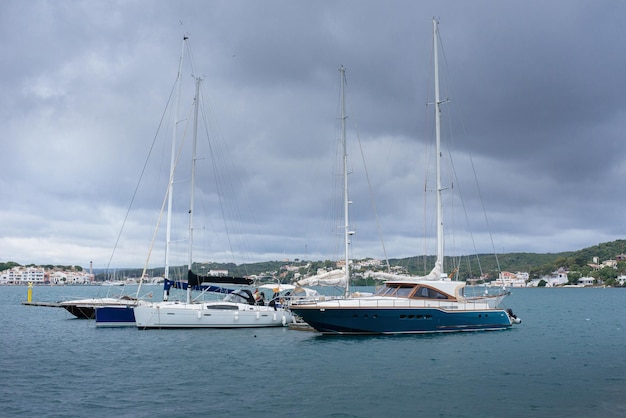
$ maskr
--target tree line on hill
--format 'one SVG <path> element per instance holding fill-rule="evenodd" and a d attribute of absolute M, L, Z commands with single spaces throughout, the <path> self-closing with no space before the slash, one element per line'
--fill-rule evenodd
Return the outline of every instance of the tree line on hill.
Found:
<path fill-rule="evenodd" d="M 613 242 L 603 243 L 577 251 L 554 253 L 509 253 L 494 255 L 483 254 L 479 255 L 455 257 L 445 257 L 447 271 L 455 270 L 456 277 L 461 280 L 476 278 L 486 275 L 490 281 L 497 279 L 500 271 L 521 272 L 528 272 L 531 279 L 543 277 L 561 268 L 569 270 L 568 278 L 573 284 L 581 277 L 592 277 L 603 280 L 606 284 L 616 285 L 615 279 L 618 275 L 626 274 L 626 262 L 617 262 L 617 268 L 607 267 L 596 269 L 590 265 L 596 256 L 600 261 L 612 259 L 626 251 L 626 240 L 618 240 Z M 336 260 L 312 261 L 296 259 L 290 262 L 282 261 L 269 261 L 237 265 L 233 263 L 194 263 L 193 268 L 197 273 L 206 274 L 211 270 L 228 270 L 229 274 L 237 276 L 260 275 L 269 275 L 279 278 L 282 283 L 291 283 L 296 273 L 305 276 L 313 274 L 320 268 L 331 269 L 336 268 Z M 405 258 L 388 260 L 391 267 L 400 267 L 409 274 L 419 275 L 426 274 L 434 265 L 435 256 L 416 256 Z M 359 273 L 364 273 L 369 267 L 358 269 L 353 269 L 355 285 L 372 285 L 377 283 L 374 279 L 363 278 Z M 120 272 L 128 277 L 140 277 L 142 269 L 131 269 Z M 151 274 L 158 276 L 163 274 L 163 269 L 155 269 Z M 174 271 L 186 272 L 186 266 L 174 268 Z M 297 267 L 288 271 L 283 268 L 287 265 Z"/>
<path fill-rule="evenodd" d="M 521 272 L 528 272 L 531 279 L 548 275 L 560 268 L 568 269 L 570 282 L 574 283 L 581 277 L 592 277 L 603 280 L 607 285 L 615 285 L 615 278 L 626 273 L 626 261 L 619 261 L 616 268 L 610 267 L 596 268 L 590 265 L 596 256 L 600 262 L 613 259 L 626 252 L 626 240 L 618 240 L 611 242 L 603 243 L 576 251 L 555 253 L 509 253 L 494 255 L 481 254 L 456 257 L 445 257 L 446 271 L 454 271 L 459 280 L 466 280 L 487 275 L 490 280 L 496 280 L 500 271 Z M 296 259 L 290 262 L 284 261 L 269 261 L 237 265 L 233 263 L 194 263 L 193 270 L 199 274 L 207 274 L 211 270 L 227 270 L 233 276 L 268 275 L 279 278 L 282 283 L 292 282 L 297 272 L 302 276 L 313 274 L 320 268 L 331 269 L 336 268 L 336 260 L 312 261 Z M 400 267 L 409 274 L 421 275 L 427 273 L 434 263 L 435 256 L 416 256 L 405 258 L 388 260 L 391 267 Z M 128 268 L 115 271 L 117 277 L 139 278 L 142 272 L 141 268 Z M 363 279 L 359 274 L 370 268 L 352 269 L 356 276 L 355 285 L 370 285 L 375 283 L 372 279 Z M 186 266 L 172 267 L 172 278 L 186 278 Z M 95 278 L 99 281 L 110 280 L 114 272 L 98 272 Z M 0 262 L 0 271 L 20 265 L 13 262 Z M 57 268 L 83 270 L 78 266 L 39 266 L 47 268 Z M 151 269 L 152 276 L 158 277 L 164 274 L 164 268 Z M 289 270 L 283 269 L 287 265 L 292 266 Z"/>
<path fill-rule="evenodd" d="M 65 265 L 41 265 L 33 264 L 21 265 L 18 263 L 11 261 L 6 262 L 0 262 L 0 272 L 3 271 L 12 269 L 14 267 L 30 267 L 43 268 L 49 270 L 77 271 L 83 271 L 83 267 L 76 265 L 77 266 Z"/>

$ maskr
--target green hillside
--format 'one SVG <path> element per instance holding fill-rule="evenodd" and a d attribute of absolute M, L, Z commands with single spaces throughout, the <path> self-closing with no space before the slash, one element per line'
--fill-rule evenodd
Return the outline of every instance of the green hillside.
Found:
<path fill-rule="evenodd" d="M 617 262 L 617 268 L 609 267 L 595 269 L 589 266 L 596 257 L 600 262 L 613 259 L 626 252 L 626 240 L 617 240 L 570 252 L 540 254 L 536 253 L 514 253 L 498 254 L 497 256 L 484 254 L 444 258 L 446 271 L 458 270 L 457 274 L 460 279 L 478 278 L 483 274 L 488 274 L 491 280 L 497 278 L 499 271 L 528 272 L 531 278 L 536 278 L 562 268 L 568 268 L 570 281 L 574 281 L 581 277 L 591 276 L 602 279 L 609 284 L 614 284 L 613 279 L 620 274 L 626 274 L 626 261 Z M 193 264 L 194 271 L 205 274 L 212 270 L 228 270 L 230 275 L 240 276 L 261 275 L 277 277 L 283 282 L 290 282 L 296 272 L 302 275 L 311 274 L 319 268 L 334 268 L 336 262 L 331 260 L 317 261 L 293 260 L 295 261 L 270 261 L 237 265 L 230 263 L 213 263 Z M 411 274 L 424 274 L 432 268 L 435 257 L 431 255 L 389 260 L 391 266 L 399 266 Z M 140 277 L 142 270 L 138 268 L 116 270 L 116 277 Z M 186 266 L 179 266 L 172 269 L 174 278 L 185 278 Z M 0 262 L 0 271 L 19 265 L 13 262 Z M 95 279 L 101 281 L 111 278 L 105 273 L 98 273 Z M 152 276 L 163 276 L 163 269 L 152 269 Z M 290 270 L 285 269 L 286 265 L 292 267 Z"/>
<path fill-rule="evenodd" d="M 620 274 L 626 274 L 626 262 L 622 261 L 617 263 L 617 269 L 608 267 L 597 270 L 589 266 L 596 257 L 600 263 L 606 260 L 614 260 L 620 255 L 626 253 L 626 240 L 618 240 L 611 242 L 603 243 L 572 252 L 550 253 L 541 254 L 535 253 L 508 253 L 495 256 L 486 254 L 466 256 L 455 258 L 445 257 L 446 271 L 451 271 L 454 267 L 458 268 L 458 274 L 460 278 L 465 279 L 478 277 L 482 274 L 488 274 L 491 279 L 497 278 L 499 271 L 522 272 L 528 272 L 531 278 L 536 278 L 550 273 L 560 268 L 568 269 L 570 281 L 575 281 L 581 277 L 591 276 L 609 281 Z M 411 274 L 423 274 L 434 264 L 434 256 L 390 260 L 391 264 L 405 267 Z"/>

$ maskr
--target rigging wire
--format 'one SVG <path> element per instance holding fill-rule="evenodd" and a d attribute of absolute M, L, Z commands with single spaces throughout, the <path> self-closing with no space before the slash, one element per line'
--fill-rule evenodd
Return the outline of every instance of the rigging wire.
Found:
<path fill-rule="evenodd" d="M 234 219 L 243 219 L 241 207 L 234 190 L 243 190 L 243 187 L 235 188 L 232 173 L 238 172 L 232 165 L 233 158 L 228 157 L 229 149 L 224 143 L 224 138 L 214 112 L 210 103 L 206 98 L 206 93 L 203 84 L 200 94 L 200 106 L 206 139 L 216 191 L 217 197 L 230 257 L 235 264 L 241 264 L 246 268 L 243 259 L 235 260 L 235 254 L 239 253 L 242 258 L 249 258 L 250 249 L 249 244 L 244 238 L 248 235 L 242 231 L 243 224 Z M 248 216 L 254 217 L 254 210 L 247 210 Z M 258 222 L 252 222 L 252 225 L 257 226 Z"/>
<path fill-rule="evenodd" d="M 140 185 L 144 177 L 152 151 L 153 151 L 167 112 L 171 102 L 176 86 L 176 81 L 175 81 L 170 92 L 154 136 L 146 157 L 138 180 L 135 187 L 128 207 L 120 229 L 117 236 L 111 255 L 107 264 L 106 270 L 108 272 L 121 238 L 124 229 L 135 200 L 137 196 Z"/>
<path fill-rule="evenodd" d="M 376 206 L 374 193 L 371 184 L 369 173 L 367 167 L 365 156 L 356 117 L 355 120 L 354 127 L 359 147 L 359 148 L 369 192 L 370 200 L 374 214 L 375 219 L 378 233 L 382 248 L 387 269 L 388 273 L 392 271 L 390 266 L 386 248 L 383 237 L 381 225 Z M 350 108 L 352 109 L 350 100 L 348 100 L 349 104 Z M 354 110 L 352 110 L 351 114 L 355 114 Z M 345 82 L 347 86 L 347 79 Z M 348 93 L 348 99 L 350 98 Z"/>
<path fill-rule="evenodd" d="M 201 99 L 200 102 L 203 110 L 202 114 L 207 140 L 211 153 L 214 177 L 220 203 L 220 209 L 226 230 L 226 235 L 231 257 L 235 254 L 234 245 L 231 238 L 232 232 L 226 220 L 226 213 L 239 213 L 239 209 L 236 204 L 229 210 L 223 196 L 227 188 L 222 186 L 225 178 L 227 184 L 231 184 L 228 174 L 220 175 L 220 171 L 228 171 L 218 169 L 217 161 L 233 161 L 228 158 L 221 158 L 216 157 L 220 150 L 219 144 L 216 145 L 215 139 L 222 138 L 220 134 L 215 135 L 214 141 L 210 141 L 213 135 L 209 135 L 208 122 L 207 114 L 210 107 L 206 100 Z M 160 134 L 164 128 L 164 124 L 168 111 L 171 107 L 172 102 L 177 86 L 177 80 L 175 80 L 168 97 L 164 108 L 156 131 L 146 157 L 138 180 L 136 184 L 128 207 L 107 265 L 107 271 L 109 270 L 120 243 L 123 232 L 129 219 L 131 210 L 134 205 L 138 195 L 140 187 L 146 178 L 149 161 L 150 161 Z M 152 251 L 164 210 L 163 204 L 159 215 L 144 269 L 145 274 Z M 191 46 L 188 39 L 186 44 L 186 52 L 189 57 L 189 65 L 193 73 L 195 73 L 195 63 Z M 191 118 L 187 116 L 187 121 L 184 134 L 178 148 L 175 166 L 178 166 L 178 162 L 182 151 L 186 134 Z M 169 192 L 168 190 L 164 199 L 167 200 Z M 218 126 L 215 122 L 212 126 Z"/>
<path fill-rule="evenodd" d="M 485 203 L 480 187 L 480 185 L 473 157 L 471 152 L 467 151 L 468 157 L 472 171 L 474 183 L 477 190 L 478 196 L 483 214 L 486 227 L 489 237 L 496 264 L 497 270 L 501 272 L 501 269 L 496 250 L 492 231 L 488 220 Z M 450 159 L 453 169 L 453 174 L 460 197 L 468 226 L 470 226 L 470 222 L 468 213 L 461 191 L 460 182 L 458 178 L 451 155 Z M 444 47 L 440 37 L 439 39 L 439 44 L 441 47 L 444 65 L 444 74 L 447 80 L 450 80 L 451 78 L 448 72 L 448 65 Z M 477 262 L 480 273 L 484 273 L 482 269 L 474 237 L 470 229 L 470 235 Z M 464 136 L 468 138 L 467 129 L 462 118 L 458 118 Z M 453 86 L 449 81 L 445 86 L 448 90 Z M 453 129 L 449 128 L 449 132 L 453 132 Z M 451 144 L 453 139 L 451 134 Z"/>
<path fill-rule="evenodd" d="M 166 206 L 170 191 L 170 187 L 166 187 L 166 191 L 159 214 L 156 226 L 154 230 L 152 239 L 150 243 L 147 257 L 143 269 L 142 276 L 143 278 L 148 268 L 154 246 L 160 226 L 160 223 L 162 219 Z M 175 156 L 174 165 L 172 173 L 174 175 L 178 166 L 182 152 L 185 141 L 187 131 L 191 118 L 188 117 L 182 137 Z M 169 178 L 168 185 L 174 181 L 174 178 Z"/>

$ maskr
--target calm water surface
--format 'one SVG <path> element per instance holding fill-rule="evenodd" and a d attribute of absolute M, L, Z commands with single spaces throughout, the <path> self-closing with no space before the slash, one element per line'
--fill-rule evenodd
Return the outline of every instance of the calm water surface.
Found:
<path fill-rule="evenodd" d="M 62 309 L 20 305 L 27 295 L 26 287 L 0 286 L 0 416 L 74 417 L 79 416 L 117 417 L 272 416 L 344 417 L 418 416 L 433 417 L 626 417 L 626 289 L 515 289 L 506 302 L 523 320 L 522 324 L 508 331 L 438 335 L 370 337 L 324 337 L 315 333 L 280 329 L 206 330 L 163 330 L 141 331 L 134 328 L 96 329 L 92 321 L 74 319 Z M 103 287 L 35 287 L 33 301 L 51 301 L 103 295 Z"/>

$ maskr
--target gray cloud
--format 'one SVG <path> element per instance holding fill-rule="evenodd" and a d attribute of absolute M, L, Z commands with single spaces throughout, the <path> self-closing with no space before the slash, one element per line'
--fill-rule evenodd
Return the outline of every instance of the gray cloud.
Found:
<path fill-rule="evenodd" d="M 203 91 L 210 104 L 211 144 L 220 154 L 214 162 L 203 142 L 196 219 L 197 260 L 246 262 L 287 258 L 335 258 L 342 252 L 335 213 L 337 167 L 339 65 L 347 67 L 350 138 L 351 188 L 354 257 L 382 256 L 369 188 L 372 192 L 389 257 L 432 253 L 432 227 L 424 208 L 435 199 L 429 191 L 424 204 L 425 170 L 433 164 L 426 154 L 432 113 L 431 17 L 438 16 L 444 48 L 444 121 L 455 135 L 447 138 L 446 149 L 464 157 L 453 161 L 458 178 L 446 180 L 462 193 L 465 210 L 445 214 L 450 226 L 473 230 L 478 251 L 490 252 L 491 232 L 497 250 L 552 252 L 572 250 L 624 237 L 620 208 L 626 203 L 619 185 L 626 171 L 622 150 L 625 114 L 621 18 L 625 7 L 616 2 L 558 1 L 554 2 L 372 1 L 303 2 L 283 1 L 190 1 L 168 2 L 12 1 L 0 4 L 0 34 L 2 38 L 0 152 L 3 158 L 3 174 L 0 178 L 0 259 L 7 261 L 107 266 L 151 145 L 155 144 L 112 261 L 115 267 L 144 264 L 166 188 L 172 127 L 169 113 L 159 124 L 175 78 L 183 33 L 189 35 L 193 60 L 186 59 L 181 113 L 188 115 L 193 87 L 191 73 L 203 77 Z M 176 213 L 183 219 L 174 227 L 176 262 L 185 263 L 184 226 L 189 162 L 181 162 L 181 174 L 175 188 Z M 475 250 L 461 235 L 448 248 L 463 255 Z M 152 264 L 163 264 L 161 229 Z M 362 145 L 371 185 L 367 184 L 357 139 Z M 220 200 L 212 173 L 219 172 Z M 225 235 L 222 214 L 226 212 L 229 237 Z M 475 171 L 481 189 L 471 183 Z M 470 227 L 460 225 L 470 218 Z"/>

